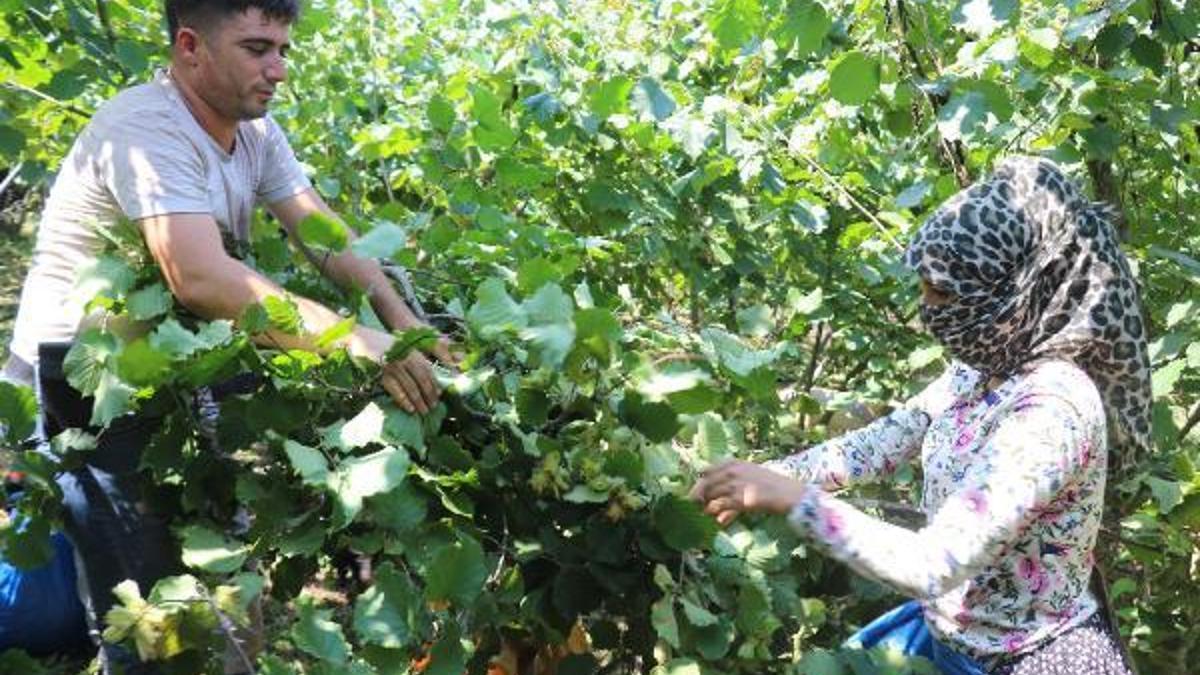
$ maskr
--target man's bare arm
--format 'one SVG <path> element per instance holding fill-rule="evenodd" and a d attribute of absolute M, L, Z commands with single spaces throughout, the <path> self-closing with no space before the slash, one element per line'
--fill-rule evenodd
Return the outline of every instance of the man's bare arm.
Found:
<path fill-rule="evenodd" d="M 366 293 L 378 315 L 391 328 L 401 330 L 423 325 L 394 287 L 376 260 L 359 257 L 348 249 L 324 259 L 319 258 L 315 262 L 326 276 L 346 288 L 355 288 Z M 318 211 L 337 219 L 336 214 L 313 189 L 309 189 L 292 197 L 270 205 L 269 209 L 281 222 L 294 240 L 298 240 L 297 225 L 309 214 Z M 438 359 L 448 364 L 454 362 L 444 342 L 435 349 L 434 354 Z"/>
<path fill-rule="evenodd" d="M 187 308 L 205 318 L 237 319 L 251 305 L 272 296 L 285 296 L 285 291 L 273 281 L 228 255 L 224 249 L 217 224 L 210 214 L 171 214 L 138 221 L 149 249 L 159 266 L 173 294 Z M 424 413 L 436 402 L 437 391 L 431 380 L 413 376 L 409 371 L 421 371 L 421 365 L 415 358 L 384 366 L 383 384 L 398 404 L 408 410 Z M 336 313 L 317 302 L 303 297 L 289 294 L 298 307 L 305 329 L 301 335 L 290 335 L 274 329 L 254 338 L 259 342 L 284 348 L 297 348 L 318 351 L 314 338 L 343 319 Z M 381 362 L 394 340 L 390 335 L 358 325 L 346 339 L 345 345 L 352 354 Z"/>

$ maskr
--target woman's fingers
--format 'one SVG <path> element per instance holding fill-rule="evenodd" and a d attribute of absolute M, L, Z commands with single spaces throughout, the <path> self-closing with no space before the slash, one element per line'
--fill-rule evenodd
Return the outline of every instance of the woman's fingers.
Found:
<path fill-rule="evenodd" d="M 433 377 L 432 367 L 429 361 L 422 355 L 418 353 L 413 353 L 405 360 L 404 364 L 406 371 L 416 384 L 427 411 L 436 405 L 439 393 L 437 385 Z"/>
<path fill-rule="evenodd" d="M 404 362 L 388 364 L 385 370 L 385 381 L 390 378 L 400 390 L 411 406 L 405 410 L 411 413 L 424 414 L 429 411 L 421 387 L 408 369 L 404 366 Z M 393 396 L 399 404 L 399 399 Z"/>

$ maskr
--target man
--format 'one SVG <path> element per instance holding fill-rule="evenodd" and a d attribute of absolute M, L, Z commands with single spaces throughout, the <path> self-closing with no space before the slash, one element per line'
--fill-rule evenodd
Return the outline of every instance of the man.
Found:
<path fill-rule="evenodd" d="M 82 318 L 82 309 L 68 302 L 78 270 L 92 260 L 103 242 L 95 229 L 124 217 L 136 223 L 174 296 L 187 308 L 205 319 L 238 318 L 246 307 L 284 290 L 227 253 L 221 236 L 246 241 L 253 207 L 262 203 L 296 239 L 297 223 L 316 211 L 333 215 L 303 174 L 280 128 L 265 113 L 286 73 L 290 28 L 299 11 L 298 0 L 166 0 L 172 63 L 148 83 L 128 89 L 102 105 L 65 158 L 46 205 L 17 318 L 6 378 L 39 385 L 47 437 L 63 428 L 87 425 L 88 407 L 66 383 L 61 362 Z M 111 587 L 126 578 L 136 579 L 146 593 L 155 580 L 176 571 L 179 563 L 166 523 L 143 507 L 134 481 L 141 451 L 156 425 L 133 418 L 119 418 L 105 431 L 87 466 L 61 478 L 67 505 L 66 529 L 81 556 L 94 616 L 102 618 L 112 603 Z M 343 344 L 352 354 L 382 363 L 382 385 L 399 406 L 413 413 L 426 413 L 439 395 L 428 359 L 416 352 L 396 362 L 383 363 L 393 339 L 389 334 L 359 325 Z M 380 318 L 395 330 L 420 325 L 376 263 L 346 252 L 321 260 L 321 271 L 339 284 L 364 290 Z M 313 300 L 292 296 L 305 322 L 301 336 L 272 331 L 255 338 L 285 348 L 316 349 L 315 337 L 342 319 L 335 312 Z M 444 340 L 432 351 L 439 360 L 452 361 Z"/>

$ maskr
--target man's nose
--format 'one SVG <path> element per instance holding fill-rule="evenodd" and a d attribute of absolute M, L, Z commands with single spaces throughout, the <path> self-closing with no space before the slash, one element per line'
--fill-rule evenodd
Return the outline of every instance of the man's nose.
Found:
<path fill-rule="evenodd" d="M 281 55 L 277 55 L 270 60 L 264 72 L 264 77 L 273 84 L 285 81 L 287 73 L 287 64 L 285 58 Z"/>

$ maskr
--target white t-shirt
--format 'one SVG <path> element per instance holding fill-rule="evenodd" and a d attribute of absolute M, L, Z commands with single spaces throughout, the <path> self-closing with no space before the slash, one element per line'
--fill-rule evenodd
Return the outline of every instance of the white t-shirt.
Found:
<path fill-rule="evenodd" d="M 125 90 L 99 108 L 64 160 L 42 214 L 29 272 L 24 285 L 10 349 L 13 354 L 31 365 L 36 364 L 38 343 L 72 340 L 83 317 L 83 307 L 71 298 L 79 270 L 92 261 L 104 244 L 95 227 L 110 225 L 122 217 L 132 220 L 173 213 L 209 213 L 234 240 L 247 240 L 253 207 L 281 201 L 311 187 L 281 130 L 270 117 L 239 123 L 233 153 L 226 153 L 195 120 L 167 71 L 159 71 L 151 82 Z"/>

